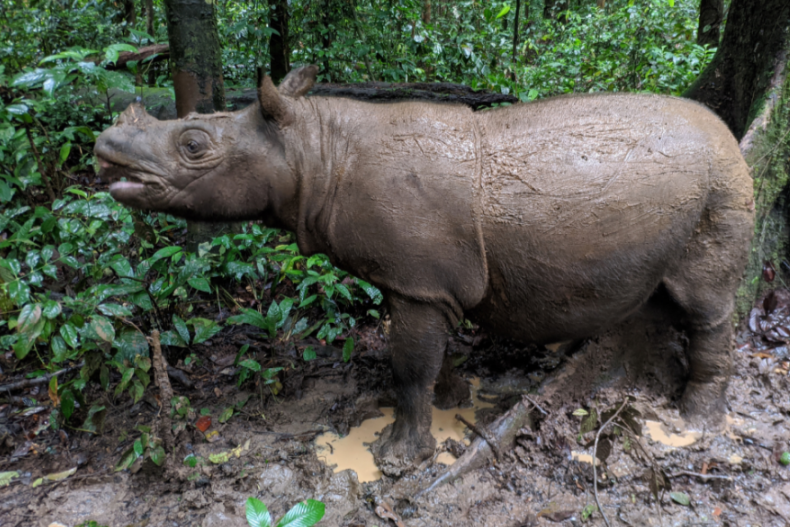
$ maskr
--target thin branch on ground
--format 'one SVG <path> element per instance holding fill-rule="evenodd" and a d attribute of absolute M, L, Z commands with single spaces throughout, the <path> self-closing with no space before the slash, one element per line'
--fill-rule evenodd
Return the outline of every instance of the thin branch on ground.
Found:
<path fill-rule="evenodd" d="M 684 476 L 697 477 L 703 479 L 713 479 L 732 480 L 733 478 L 728 475 L 716 475 L 696 473 L 688 471 L 680 471 L 673 474 L 667 475 L 668 478 L 674 478 Z"/>
<path fill-rule="evenodd" d="M 500 450 L 497 444 L 490 436 L 485 430 L 478 427 L 464 418 L 462 415 L 456 413 L 455 418 L 460 421 L 488 443 L 492 450 L 498 462 L 502 461 L 502 455 Z"/>
<path fill-rule="evenodd" d="M 628 404 L 628 399 L 627 397 L 619 408 L 599 429 L 596 434 L 594 443 L 593 456 L 594 491 L 595 502 L 607 526 L 608 527 L 612 527 L 600 503 L 598 494 L 596 461 L 597 457 L 599 439 L 601 434 L 606 427 L 615 420 L 620 413 Z"/>
<path fill-rule="evenodd" d="M 159 387 L 160 393 L 160 402 L 161 406 L 159 416 L 159 421 L 157 429 L 164 442 L 166 452 L 174 446 L 174 441 L 169 413 L 171 402 L 173 398 L 173 391 L 170 384 L 167 371 L 168 367 L 167 363 L 162 354 L 160 339 L 160 334 L 158 330 L 153 330 L 149 341 L 153 350 L 152 356 L 155 384 Z"/>
<path fill-rule="evenodd" d="M 51 378 L 57 376 L 82 368 L 84 365 L 84 361 L 82 361 L 75 366 L 63 369 L 43 376 L 30 379 L 26 379 L 4 385 L 0 385 L 0 391 L 4 391 L 9 392 L 36 385 L 48 383 Z"/>
<path fill-rule="evenodd" d="M 547 416 L 548 412 L 544 409 L 535 401 L 530 397 L 527 395 L 523 395 L 524 398 L 528 401 L 538 410 L 545 416 Z"/>

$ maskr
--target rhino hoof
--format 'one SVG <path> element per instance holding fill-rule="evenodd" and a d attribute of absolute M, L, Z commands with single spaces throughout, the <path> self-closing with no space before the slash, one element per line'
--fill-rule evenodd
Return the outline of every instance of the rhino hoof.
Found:
<path fill-rule="evenodd" d="M 696 420 L 702 420 L 705 425 L 719 425 L 723 423 L 723 418 L 727 410 L 725 393 L 727 384 L 726 377 L 708 382 L 689 381 L 679 404 L 681 415 L 685 418 L 692 418 Z"/>
<path fill-rule="evenodd" d="M 417 464 L 434 454 L 436 446 L 436 439 L 427 430 L 424 434 L 420 434 L 415 430 L 410 430 L 408 434 L 403 434 L 401 438 L 393 438 L 393 425 L 391 424 L 383 430 L 380 437 L 370 446 L 376 464 L 383 473 L 391 477 L 399 477 L 413 468 Z"/>

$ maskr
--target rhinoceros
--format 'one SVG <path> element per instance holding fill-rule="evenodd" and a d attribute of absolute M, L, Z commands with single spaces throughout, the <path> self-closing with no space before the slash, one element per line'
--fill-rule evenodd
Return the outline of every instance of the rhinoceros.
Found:
<path fill-rule="evenodd" d="M 302 254 L 326 253 L 333 264 L 376 285 L 385 295 L 391 320 L 389 338 L 397 400 L 396 420 L 377 441 L 376 460 L 387 473 L 396 474 L 434 452 L 435 442 L 430 433 L 431 388 L 441 368 L 449 332 L 464 316 L 497 334 L 537 344 L 589 337 L 628 317 L 658 291 L 668 295 L 688 339 L 689 379 L 679 406 L 688 415 L 713 415 L 722 410 L 731 364 L 734 295 L 745 268 L 753 229 L 752 178 L 734 137 L 714 114 L 695 102 L 672 97 L 642 94 L 607 94 L 566 96 L 473 113 L 467 106 L 413 101 L 377 104 L 339 98 L 304 97 L 315 82 L 316 67 L 294 69 L 277 88 L 267 76 L 258 88 L 258 103 L 239 111 L 158 121 L 134 103 L 96 140 L 95 153 L 104 173 L 123 179 L 110 185 L 111 196 L 130 207 L 170 213 L 194 220 L 255 220 L 293 231 Z"/>

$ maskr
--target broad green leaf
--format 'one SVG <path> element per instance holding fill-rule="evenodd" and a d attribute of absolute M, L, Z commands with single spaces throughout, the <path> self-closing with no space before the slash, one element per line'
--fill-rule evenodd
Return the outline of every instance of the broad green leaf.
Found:
<path fill-rule="evenodd" d="M 138 439 L 134 441 L 133 448 L 138 457 L 143 455 L 144 449 L 143 445 L 140 439 Z"/>
<path fill-rule="evenodd" d="M 235 324 L 247 324 L 252 325 L 261 329 L 266 329 L 266 322 L 263 316 L 258 311 L 248 308 L 241 308 L 242 314 L 230 317 L 227 319 L 228 323 Z"/>
<path fill-rule="evenodd" d="M 353 337 L 350 337 L 345 341 L 342 352 L 343 356 L 343 361 L 348 362 L 353 354 L 354 346 L 354 341 Z"/>
<path fill-rule="evenodd" d="M 59 331 L 64 340 L 69 346 L 73 348 L 77 348 L 79 344 L 77 331 L 71 323 L 67 323 L 61 326 Z"/>
<path fill-rule="evenodd" d="M 190 341 L 190 334 L 187 326 L 185 322 L 181 318 L 174 314 L 172 317 L 172 321 L 175 328 L 181 338 L 186 346 Z"/>
<path fill-rule="evenodd" d="M 511 8 L 510 5 L 507 5 L 502 8 L 498 14 L 497 13 L 496 19 L 500 19 L 501 18 L 510 12 Z"/>
<path fill-rule="evenodd" d="M 86 431 L 99 435 L 103 433 L 106 414 L 106 410 L 104 406 L 92 406 L 89 411 L 86 419 L 81 428 Z"/>
<path fill-rule="evenodd" d="M 281 518 L 276 527 L 311 527 L 317 523 L 323 518 L 325 511 L 325 506 L 322 502 L 315 500 L 309 499 L 305 501 L 298 503 Z"/>
<path fill-rule="evenodd" d="M 160 336 L 160 341 L 162 345 L 182 347 L 186 347 L 188 344 L 184 342 L 180 335 L 176 331 L 172 330 L 164 331 Z"/>
<path fill-rule="evenodd" d="M 246 517 L 250 527 L 271 527 L 271 517 L 265 504 L 259 500 L 253 497 L 247 499 L 246 508 Z"/>
<path fill-rule="evenodd" d="M 195 468 L 197 465 L 198 460 L 196 456 L 193 454 L 189 454 L 184 458 L 183 463 L 186 466 L 190 468 Z"/>
<path fill-rule="evenodd" d="M 34 332 L 41 321 L 42 311 L 42 306 L 39 304 L 26 304 L 23 308 L 17 320 L 17 331 L 21 334 L 29 334 Z M 40 329 L 37 330 L 40 334 Z"/>
<path fill-rule="evenodd" d="M 163 446 L 157 446 L 150 450 L 150 459 L 158 466 L 162 466 L 165 460 L 166 456 Z"/>
<path fill-rule="evenodd" d="M 134 446 L 128 449 L 122 454 L 121 458 L 116 466 L 115 470 L 116 472 L 130 468 L 139 456 L 135 450 Z"/>
<path fill-rule="evenodd" d="M 219 423 L 224 423 L 228 421 L 233 415 L 234 411 L 233 407 L 228 407 L 222 412 L 219 418 Z"/>
<path fill-rule="evenodd" d="M 688 506 L 690 505 L 690 500 L 689 496 L 685 493 L 681 492 L 670 492 L 670 498 L 674 501 L 681 505 Z"/>
<path fill-rule="evenodd" d="M 50 474 L 47 475 L 34 481 L 31 487 L 35 488 L 46 482 L 54 482 L 61 481 L 76 473 L 77 467 L 70 468 L 72 469 L 61 472 Z"/>
<path fill-rule="evenodd" d="M 310 361 L 316 359 L 316 353 L 313 347 L 309 346 L 304 349 L 303 354 L 303 359 L 306 361 Z"/>
<path fill-rule="evenodd" d="M 177 253 L 181 252 L 183 249 L 177 246 L 169 246 L 171 247 L 166 247 L 156 252 L 149 260 L 152 263 L 164 258 L 170 257 Z"/>
<path fill-rule="evenodd" d="M 19 472 L 15 471 L 10 471 L 6 472 L 0 472 L 0 487 L 8 486 L 13 478 L 19 477 Z"/>
<path fill-rule="evenodd" d="M 117 304 L 109 303 L 104 304 L 100 304 L 96 309 L 107 316 L 124 317 L 131 317 L 132 313 L 130 309 L 124 306 Z"/>
<path fill-rule="evenodd" d="M 246 368 L 251 370 L 257 372 L 261 370 L 261 365 L 256 361 L 252 359 L 247 359 L 245 360 L 240 362 L 239 365 Z"/>
<path fill-rule="evenodd" d="M 193 344 L 198 344 L 204 342 L 215 335 L 220 332 L 222 328 L 215 322 L 211 320 L 203 318 L 194 318 L 189 320 L 189 323 L 192 324 L 195 331 L 195 335 L 193 340 Z"/>
<path fill-rule="evenodd" d="M 193 288 L 203 292 L 210 293 L 212 292 L 209 280 L 204 277 L 195 277 L 187 280 L 187 283 Z"/>
<path fill-rule="evenodd" d="M 100 315 L 94 315 L 89 326 L 92 333 L 100 339 L 112 343 L 115 337 L 115 331 L 112 322 L 108 319 Z"/>

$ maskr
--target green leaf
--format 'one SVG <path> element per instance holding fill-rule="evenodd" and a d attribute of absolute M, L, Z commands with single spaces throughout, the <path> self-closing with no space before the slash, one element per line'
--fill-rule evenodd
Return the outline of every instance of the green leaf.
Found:
<path fill-rule="evenodd" d="M 159 445 L 150 450 L 150 459 L 158 466 L 162 466 L 165 460 L 166 456 L 164 449 L 161 445 Z"/>
<path fill-rule="evenodd" d="M 127 469 L 134 463 L 139 456 L 135 450 L 134 446 L 128 449 L 122 454 L 121 458 L 116 466 L 115 471 L 119 471 Z"/>
<path fill-rule="evenodd" d="M 17 331 L 21 334 L 30 334 L 36 331 L 37 325 L 38 327 L 41 320 L 42 312 L 42 308 L 40 304 L 26 304 L 23 308 L 17 320 Z M 38 332 L 40 333 L 41 329 L 39 327 Z"/>
<path fill-rule="evenodd" d="M 246 508 L 246 517 L 250 527 L 271 527 L 271 517 L 265 504 L 259 500 L 253 497 L 247 499 Z"/>
<path fill-rule="evenodd" d="M 92 333 L 100 339 L 112 343 L 115 337 L 115 331 L 112 322 L 108 319 L 99 315 L 94 315 L 89 326 Z"/>
<path fill-rule="evenodd" d="M 669 2 L 670 7 L 674 7 L 675 3 L 674 0 L 668 0 Z"/>
<path fill-rule="evenodd" d="M 686 506 L 690 506 L 690 500 L 689 496 L 685 493 L 681 492 L 671 492 L 669 495 L 672 500 L 681 505 Z"/>
<path fill-rule="evenodd" d="M 182 347 L 186 347 L 188 344 L 184 342 L 180 335 L 175 331 L 170 330 L 163 332 L 160 336 L 160 341 L 162 345 Z"/>
<path fill-rule="evenodd" d="M 171 247 L 166 247 L 158 251 L 149 259 L 151 263 L 153 263 L 161 259 L 165 258 L 170 257 L 179 252 L 182 251 L 182 248 L 177 246 L 169 246 Z"/>
<path fill-rule="evenodd" d="M 310 527 L 316 524 L 323 518 L 325 511 L 325 506 L 322 502 L 315 500 L 309 499 L 303 502 L 297 504 L 283 516 L 277 524 L 277 527 Z"/>
<path fill-rule="evenodd" d="M 4 487 L 9 485 L 12 479 L 20 476 L 19 472 L 15 471 L 9 471 L 7 472 L 0 472 L 0 487 Z"/>
<path fill-rule="evenodd" d="M 196 456 L 193 454 L 189 454 L 184 458 L 183 463 L 186 466 L 190 468 L 195 468 L 197 465 L 198 460 Z"/>
<path fill-rule="evenodd" d="M 79 344 L 78 339 L 78 335 L 77 331 L 71 323 L 67 323 L 60 327 L 59 331 L 64 340 L 69 346 L 73 348 L 77 348 Z"/>
<path fill-rule="evenodd" d="M 210 293 L 212 292 L 209 280 L 204 277 L 195 277 L 187 280 L 187 283 L 193 288 L 203 292 Z"/>
<path fill-rule="evenodd" d="M 573 411 L 572 415 L 579 417 L 583 417 L 589 415 L 589 412 L 582 408 L 580 408 Z"/>
<path fill-rule="evenodd" d="M 504 16 L 509 13 L 511 9 L 510 5 L 505 5 L 497 15 L 495 18 L 498 19 L 502 18 Z"/>
<path fill-rule="evenodd" d="M 354 341 L 353 337 L 349 337 L 345 342 L 342 350 L 343 356 L 343 361 L 348 363 L 353 353 L 354 347 Z"/>
<path fill-rule="evenodd" d="M 228 407 L 222 412 L 219 418 L 219 423 L 224 423 L 228 421 L 233 415 L 234 411 L 233 407 Z"/>
<path fill-rule="evenodd" d="M 143 455 L 144 449 L 142 443 L 140 439 L 138 439 L 134 441 L 133 448 L 138 457 Z"/>
<path fill-rule="evenodd" d="M 117 362 L 121 363 L 125 360 L 132 362 L 136 357 L 141 355 L 146 356 L 149 352 L 149 345 L 145 336 L 138 330 L 131 328 L 123 328 L 114 340 L 113 345 L 118 351 L 114 358 Z"/>
<path fill-rule="evenodd" d="M 261 370 L 261 365 L 256 361 L 252 359 L 247 359 L 245 360 L 240 362 L 239 365 L 253 371 L 257 372 Z"/>
<path fill-rule="evenodd" d="M 190 334 L 187 326 L 185 322 L 181 318 L 174 314 L 172 317 L 172 321 L 175 328 L 185 345 L 189 343 L 190 339 Z"/>
<path fill-rule="evenodd" d="M 104 424 L 106 415 L 106 410 L 104 406 L 92 406 L 89 411 L 86 419 L 81 428 L 86 431 L 99 435 L 103 433 Z"/>
<path fill-rule="evenodd" d="M 203 318 L 194 318 L 189 320 L 189 323 L 192 324 L 195 331 L 195 335 L 193 340 L 193 344 L 198 344 L 204 342 L 215 335 L 220 332 L 222 328 L 215 322 L 211 320 Z"/>
<path fill-rule="evenodd" d="M 59 302 L 52 300 L 47 300 L 44 304 L 42 314 L 48 319 L 53 319 L 57 317 L 61 312 L 61 306 Z"/>
<path fill-rule="evenodd" d="M 317 356 L 315 351 L 313 347 L 309 346 L 304 349 L 303 355 L 303 359 L 306 361 L 310 361 L 316 359 Z"/>
<path fill-rule="evenodd" d="M 247 324 L 266 330 L 266 321 L 262 315 L 256 310 L 248 308 L 241 308 L 242 314 L 227 318 L 228 323 L 235 324 Z"/>

